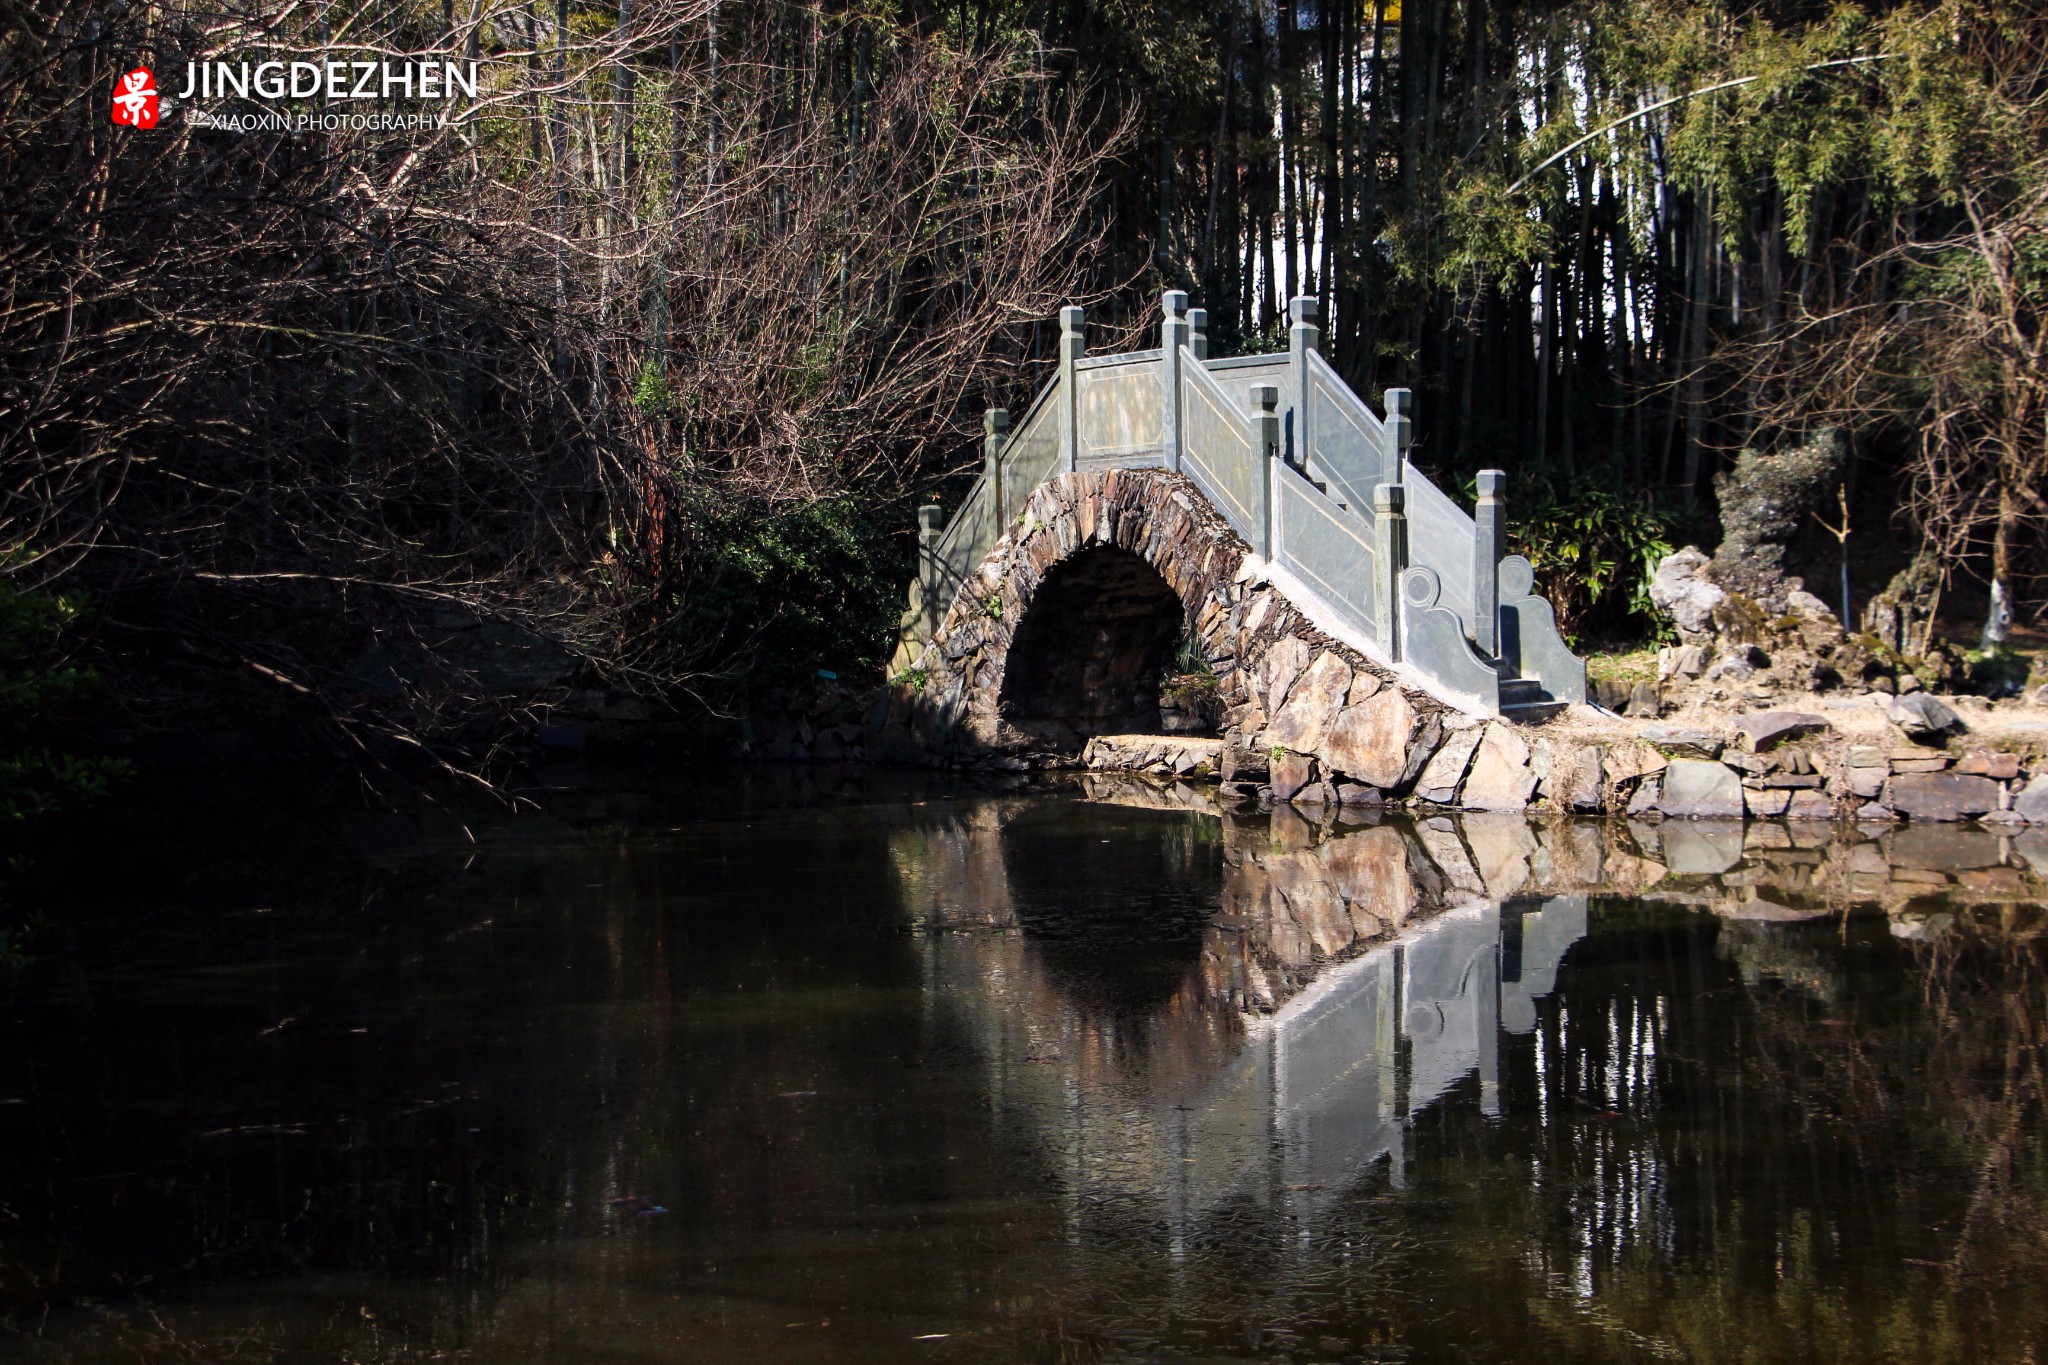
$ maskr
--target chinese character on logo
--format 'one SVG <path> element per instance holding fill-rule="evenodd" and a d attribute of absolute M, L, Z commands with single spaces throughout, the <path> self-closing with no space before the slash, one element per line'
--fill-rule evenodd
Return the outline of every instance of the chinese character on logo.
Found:
<path fill-rule="evenodd" d="M 113 97 L 111 119 L 114 124 L 143 128 L 155 127 L 159 116 L 158 92 L 153 88 L 151 71 L 138 67 L 120 78 L 117 91 Z"/>

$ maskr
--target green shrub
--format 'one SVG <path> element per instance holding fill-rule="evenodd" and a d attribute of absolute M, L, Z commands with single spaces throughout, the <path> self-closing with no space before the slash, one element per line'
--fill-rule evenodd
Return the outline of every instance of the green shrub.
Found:
<path fill-rule="evenodd" d="M 898 523 L 891 509 L 864 508 L 849 496 L 766 513 L 754 506 L 701 503 L 692 508 L 688 577 L 665 598 L 663 630 L 704 671 L 750 689 L 809 681 L 821 667 L 851 678 L 876 674 L 886 659 L 911 570 L 889 540 Z"/>
<path fill-rule="evenodd" d="M 1966 652 L 1964 657 L 1969 669 L 1969 681 L 1973 691 L 1992 697 L 2016 696 L 2025 689 L 2034 671 L 2035 661 L 2033 657 L 2006 644 L 1989 649 Z"/>
<path fill-rule="evenodd" d="M 1526 556 L 1535 567 L 1537 589 L 1554 607 L 1560 630 L 1575 646 L 1588 632 L 1612 639 L 1654 633 L 1659 623 L 1647 593 L 1658 562 L 1672 552 L 1670 517 L 1643 499 L 1616 489 L 1614 480 L 1589 475 L 1559 489 L 1544 481 L 1535 482 L 1507 507 L 1509 550 Z"/>

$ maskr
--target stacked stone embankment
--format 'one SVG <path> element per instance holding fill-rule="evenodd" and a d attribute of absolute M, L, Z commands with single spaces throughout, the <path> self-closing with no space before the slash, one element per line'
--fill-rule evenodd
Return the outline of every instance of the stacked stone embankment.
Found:
<path fill-rule="evenodd" d="M 1819 702 L 1820 710 L 1775 710 L 1643 724 L 1585 709 L 1534 728 L 1442 710 L 1424 717 L 1399 687 L 1346 676 L 1343 658 L 1326 650 L 1294 672 L 1298 651 L 1276 651 L 1261 700 L 1275 709 L 1260 729 L 1240 725 L 1208 751 L 1181 737 L 1119 736 L 1096 739 L 1083 756 L 1089 768 L 1190 776 L 1213 772 L 1226 794 L 1304 807 L 1401 805 L 1414 809 L 1622 814 L 1650 819 L 1723 818 L 2048 824 L 2048 722 L 2015 716 L 2003 725 L 1982 702 L 1976 727 L 1933 697 L 1914 706 Z M 1261 705 L 1239 719 L 1261 720 Z"/>
<path fill-rule="evenodd" d="M 1635 717 L 1579 705 L 1537 726 L 1466 713 L 1321 629 L 1268 578 L 1263 564 L 1185 478 L 1154 469 L 1069 473 L 1041 485 L 948 607 L 929 640 L 900 649 L 891 681 L 869 708 L 861 742 L 844 748 L 869 758 L 1009 769 L 1079 767 L 1215 780 L 1229 796 L 1300 807 L 1381 807 L 1631 815 L 1650 819 L 1728 818 L 2048 824 L 2048 709 L 1872 690 L 1859 695 L 1717 690 L 1688 703 L 1656 698 Z M 1172 595 L 1213 678 L 1220 722 L 1216 736 L 1099 733 L 1020 715 L 1007 701 L 1022 629 L 1044 584 L 1078 556 L 1114 550 L 1142 561 Z"/>

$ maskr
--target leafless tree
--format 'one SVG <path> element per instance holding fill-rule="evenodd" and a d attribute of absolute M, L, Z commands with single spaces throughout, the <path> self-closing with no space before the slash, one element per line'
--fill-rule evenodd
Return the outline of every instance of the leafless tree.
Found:
<path fill-rule="evenodd" d="M 495 732 L 507 712 L 540 706 L 580 680 L 673 694 L 733 669 L 744 639 L 678 637 L 707 521 L 846 495 L 885 501 L 971 449 L 980 407 L 1016 395 L 1036 373 L 1036 325 L 1073 286 L 1093 244 L 1089 195 L 1119 136 L 1050 99 L 1029 45 L 968 47 L 800 4 L 636 0 L 603 24 L 524 0 L 328 6 L 33 0 L 11 10 L 0 45 L 0 538 L 15 584 L 94 600 L 92 648 L 145 722 L 206 705 L 255 704 L 235 675 L 317 710 L 352 738 L 416 743 Z M 446 125 L 422 130 L 218 131 L 171 107 L 156 129 L 113 127 L 107 113 L 116 75 L 147 63 L 175 93 L 188 61 L 389 59 L 478 60 L 479 96 L 445 105 Z"/>

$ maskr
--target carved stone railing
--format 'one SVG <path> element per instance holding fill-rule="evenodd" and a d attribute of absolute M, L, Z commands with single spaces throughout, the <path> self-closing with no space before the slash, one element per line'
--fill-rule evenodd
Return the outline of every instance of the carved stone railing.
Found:
<path fill-rule="evenodd" d="M 1094 357 L 1086 355 L 1081 308 L 1062 308 L 1057 372 L 1013 429 L 1001 409 L 987 414 L 983 473 L 948 521 L 934 505 L 920 509 L 919 612 L 905 623 L 908 640 L 928 640 L 957 591 L 1018 518 L 1032 488 L 1062 472 L 1106 468 L 1164 468 L 1189 477 L 1261 557 L 1274 581 L 1328 632 L 1462 706 L 1489 712 L 1513 712 L 1586 699 L 1585 665 L 1565 645 L 1527 559 L 1503 555 L 1503 472 L 1481 471 L 1478 504 L 1470 514 L 1409 464 L 1413 399 L 1406 389 L 1387 390 L 1385 416 L 1374 413 L 1322 359 L 1315 300 L 1293 300 L 1287 353 L 1210 359 L 1202 310 L 1189 310 L 1184 292 L 1163 295 L 1160 349 Z"/>

